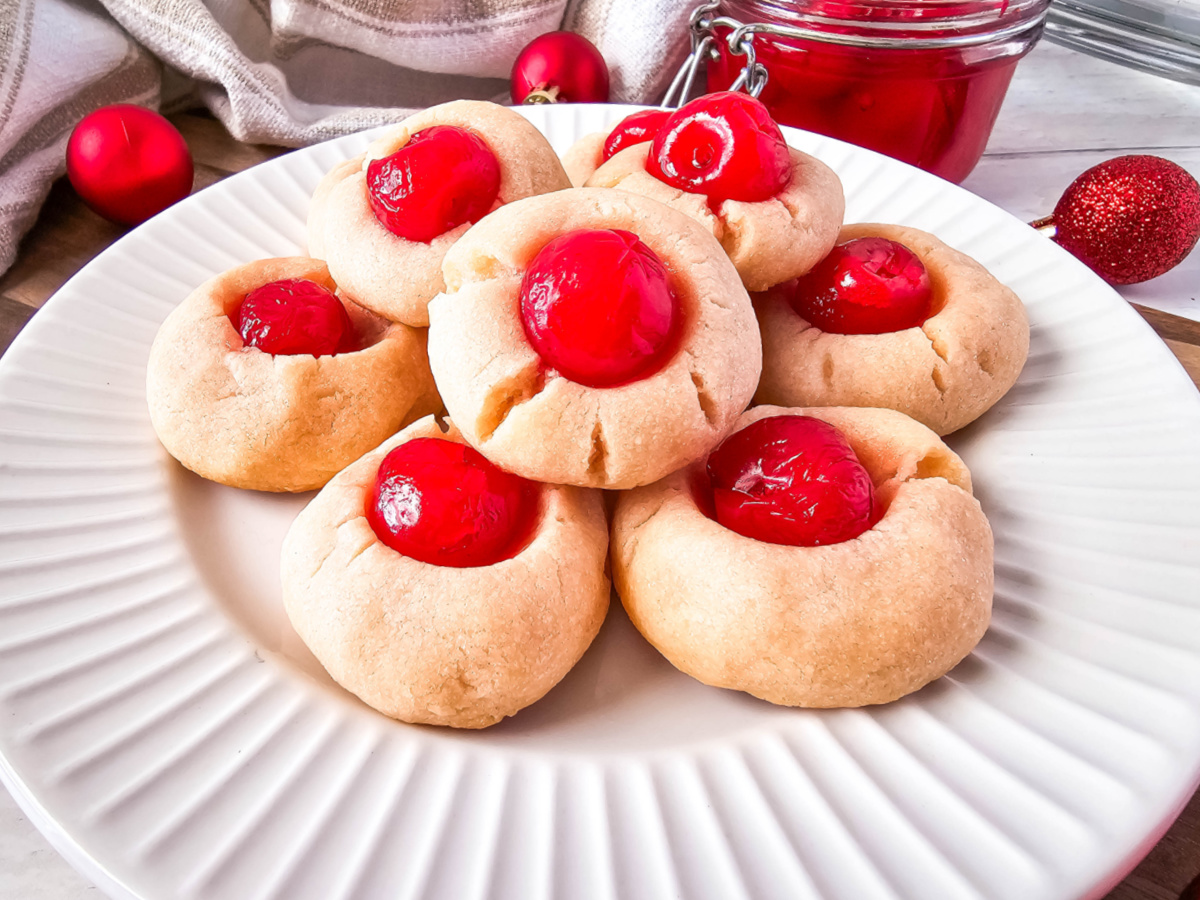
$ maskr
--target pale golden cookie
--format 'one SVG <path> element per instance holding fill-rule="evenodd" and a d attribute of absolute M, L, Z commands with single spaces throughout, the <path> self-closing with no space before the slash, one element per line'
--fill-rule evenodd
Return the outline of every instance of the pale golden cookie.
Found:
<path fill-rule="evenodd" d="M 307 257 L 260 260 L 228 271 L 201 285 L 167 316 L 152 345 L 147 370 L 147 397 L 152 424 L 165 448 L 186 467 L 208 479 L 236 487 L 268 491 L 304 491 L 320 487 L 346 465 L 414 419 L 441 409 L 427 361 L 424 331 L 385 321 L 341 298 L 364 345 L 361 350 L 320 357 L 308 355 L 274 356 L 244 344 L 230 317 L 250 290 L 280 279 L 307 279 L 336 291 L 324 263 Z"/>
<path fill-rule="evenodd" d="M 605 142 L 612 129 L 599 132 L 593 132 L 585 135 L 574 143 L 562 156 L 562 164 L 573 187 L 582 187 L 604 161 L 603 153 Z"/>
<path fill-rule="evenodd" d="M 381 461 L 396 445 L 421 436 L 461 441 L 453 425 L 445 435 L 431 416 L 414 424 L 337 475 L 298 516 L 284 542 L 282 560 L 283 600 L 295 630 L 338 683 L 384 714 L 406 721 L 470 728 L 486 727 L 542 698 L 573 667 L 596 636 L 607 610 L 611 590 L 605 571 L 607 544 L 606 523 L 600 493 L 571 487 L 542 486 L 537 528 L 529 544 L 513 557 L 489 566 L 458 568 L 438 566 L 408 558 L 380 542 L 363 513 Z"/>
<path fill-rule="evenodd" d="M 936 313 L 919 328 L 876 335 L 841 335 L 820 331 L 796 313 L 781 289 L 754 297 L 764 340 L 764 371 L 755 399 L 758 403 L 789 405 L 886 407 L 906 413 L 941 434 L 948 434 L 973 421 L 994 405 L 1014 384 L 1024 364 L 1029 348 L 1029 322 L 1021 300 L 975 261 L 922 230 L 894 225 L 861 224 L 844 227 L 838 239 L 839 244 L 863 236 L 881 236 L 905 245 L 919 257 L 930 275 Z"/>
<path fill-rule="evenodd" d="M 686 214 L 702 224 L 719 240 L 749 291 L 761 291 L 805 273 L 831 250 L 842 222 L 845 204 L 841 182 L 833 170 L 816 158 L 789 147 L 792 162 L 791 179 L 778 196 L 761 202 L 722 201 L 714 213 L 703 194 L 684 192 L 657 179 L 645 169 L 651 146 L 648 142 L 626 148 L 601 165 L 586 182 L 589 187 L 617 188 L 656 199 Z"/>
<path fill-rule="evenodd" d="M 325 255 L 323 226 L 326 216 L 325 206 L 334 188 L 344 180 L 361 171 L 364 155 L 360 155 L 351 159 L 342 161 L 329 170 L 319 183 L 311 199 L 308 217 L 308 235 L 307 239 L 309 256 L 323 260 Z"/>
<path fill-rule="evenodd" d="M 428 243 L 411 241 L 389 232 L 374 215 L 367 197 L 366 168 L 373 160 L 387 157 L 405 145 L 414 133 L 436 125 L 451 125 L 479 135 L 497 157 L 501 175 L 496 207 L 521 198 L 566 188 L 571 185 L 556 154 L 541 133 L 521 115 L 491 102 L 461 100 L 429 108 L 395 125 L 368 147 L 358 171 L 338 179 L 335 170 L 326 176 L 328 195 L 312 203 L 308 224 L 309 244 L 323 250 L 332 274 L 349 298 L 387 318 L 420 327 L 428 325 L 427 303 L 443 288 L 441 264 L 446 251 L 470 226 L 466 223 L 438 236 Z"/>
<path fill-rule="evenodd" d="M 599 189 L 576 189 L 518 201 L 483 218 L 447 255 L 444 268 L 447 290 L 430 304 L 430 360 L 441 395 L 467 441 L 499 466 L 535 480 L 592 487 L 623 488 L 649 483 L 703 455 L 724 436 L 749 401 L 759 378 L 761 343 L 747 295 L 735 271 L 713 238 L 687 216 L 644 197 Z M 578 384 L 547 368 L 526 337 L 519 310 L 522 275 L 539 251 L 554 237 L 578 229 L 623 229 L 634 233 L 665 263 L 681 305 L 683 324 L 678 348 L 658 372 L 619 387 L 593 388 Z"/>
<path fill-rule="evenodd" d="M 688 479 L 704 476 L 702 461 L 653 485 L 617 495 L 612 527 L 613 581 L 633 623 L 674 665 L 706 684 L 744 691 L 778 704 L 813 707 L 851 707 L 892 701 L 943 675 L 969 653 L 988 627 L 993 591 L 993 541 L 990 526 L 971 492 L 970 477 L 962 461 L 927 428 L 895 411 L 875 409 L 755 407 L 742 416 L 739 428 L 765 417 L 782 414 L 810 415 L 840 428 L 874 482 L 887 511 L 875 526 L 851 541 L 819 547 L 794 547 L 763 542 L 739 535 L 705 516 L 692 497 Z"/>

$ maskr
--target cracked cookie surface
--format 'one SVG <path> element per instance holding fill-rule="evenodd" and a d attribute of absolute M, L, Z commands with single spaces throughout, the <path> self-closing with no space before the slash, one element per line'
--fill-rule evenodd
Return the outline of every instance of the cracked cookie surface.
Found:
<path fill-rule="evenodd" d="M 930 429 L 893 410 L 840 408 L 788 409 L 761 405 L 741 416 L 739 428 L 773 415 L 807 415 L 823 420 L 841 430 L 874 483 L 877 498 L 887 509 L 876 524 L 852 540 L 822 546 L 800 547 L 762 542 L 727 529 L 703 513 L 693 494 L 696 478 L 706 478 L 703 460 L 656 483 L 616 495 L 612 524 L 613 579 L 618 593 L 636 628 L 678 668 L 707 684 L 744 691 L 777 704 L 812 707 L 858 706 L 888 702 L 917 689 L 945 673 L 971 651 L 989 625 L 993 587 L 993 541 L 990 526 L 971 490 L 970 474 L 962 462 Z"/>
<path fill-rule="evenodd" d="M 337 682 L 383 714 L 405 721 L 468 728 L 484 728 L 538 700 L 572 668 L 597 634 L 607 611 L 611 588 L 606 574 L 607 526 L 599 492 L 564 486 L 541 485 L 535 533 L 521 551 L 492 565 L 459 568 L 436 565 L 407 557 L 382 543 L 367 520 L 366 505 L 380 463 L 395 446 L 420 437 L 462 441 L 451 422 L 444 432 L 432 416 L 416 422 L 339 473 L 297 517 L 284 542 L 281 567 L 284 605 L 296 631 Z"/>
<path fill-rule="evenodd" d="M 826 164 L 807 154 L 789 147 L 792 166 L 790 182 L 775 198 L 756 202 L 725 200 L 711 208 L 704 194 L 686 192 L 658 180 L 645 169 L 651 145 L 643 142 L 621 151 L 597 168 L 585 183 L 590 187 L 613 188 L 646 196 L 673 207 L 701 223 L 719 241 L 749 291 L 759 291 L 804 274 L 831 250 L 841 225 L 846 204 L 840 179 Z"/>
<path fill-rule="evenodd" d="M 153 427 L 169 453 L 200 476 L 235 487 L 276 492 L 306 491 L 322 486 L 343 467 L 411 421 L 441 408 L 430 370 L 423 331 L 383 320 L 341 297 L 362 346 L 359 350 L 318 357 L 307 355 L 275 356 L 246 345 L 229 317 L 250 290 L 281 279 L 307 279 L 335 291 L 337 286 L 322 261 L 296 257 L 262 260 L 227 271 L 200 286 L 168 315 L 153 342 L 147 368 L 147 398 Z"/>
<path fill-rule="evenodd" d="M 374 215 L 368 199 L 366 169 L 373 160 L 385 158 L 403 147 L 416 132 L 438 125 L 454 126 L 481 137 L 495 156 L 500 168 L 500 185 L 495 208 L 524 197 L 569 188 L 570 182 L 550 144 L 537 128 L 517 113 L 491 102 L 461 100 L 425 109 L 386 131 L 369 146 L 355 170 L 352 159 L 333 168 L 319 185 L 309 212 L 308 239 L 310 248 L 328 260 L 330 271 L 351 298 L 386 318 L 419 327 L 428 326 L 427 304 L 443 287 L 441 265 L 446 252 L 470 226 L 466 222 L 426 242 L 407 240 L 389 231 Z"/>
<path fill-rule="evenodd" d="M 751 306 L 735 270 L 712 237 L 688 217 L 645 197 L 600 189 L 575 189 L 523 200 L 496 211 L 481 221 L 447 254 L 444 271 L 447 290 L 430 304 L 430 360 L 442 397 L 467 442 L 503 468 L 538 481 L 615 489 L 649 483 L 701 456 L 719 442 L 748 403 L 761 372 L 761 342 Z M 556 236 L 580 229 L 622 229 L 637 235 L 666 265 L 681 304 L 682 320 L 677 348 L 657 373 L 618 387 L 592 388 L 573 382 L 547 366 L 530 344 L 519 313 L 522 275 L 541 249 Z"/>
<path fill-rule="evenodd" d="M 921 327 L 874 335 L 843 335 L 824 332 L 808 323 L 792 307 L 782 287 L 753 297 L 763 336 L 764 372 L 754 400 L 758 403 L 785 405 L 883 407 L 899 410 L 944 435 L 965 426 L 991 408 L 1015 383 L 1029 351 L 1029 320 L 1020 299 L 977 262 L 924 231 L 896 225 L 859 224 L 843 227 L 837 242 L 875 235 L 904 244 L 920 258 L 930 275 L 935 311 Z"/>

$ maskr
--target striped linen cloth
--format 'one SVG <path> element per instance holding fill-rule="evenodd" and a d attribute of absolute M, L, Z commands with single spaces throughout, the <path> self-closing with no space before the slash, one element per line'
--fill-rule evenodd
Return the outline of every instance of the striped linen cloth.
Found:
<path fill-rule="evenodd" d="M 72 128 L 88 111 L 110 103 L 127 102 L 169 110 L 204 104 L 242 141 L 300 146 L 400 119 L 419 108 L 457 98 L 506 100 L 508 71 L 521 48 L 540 33 L 562 28 L 582 33 L 596 44 L 611 68 L 613 102 L 652 102 L 660 98 L 687 51 L 687 20 L 696 0 L 0 0 L 0 274 L 13 263 L 21 236 L 31 227 L 54 179 L 65 173 L 65 147 Z"/>

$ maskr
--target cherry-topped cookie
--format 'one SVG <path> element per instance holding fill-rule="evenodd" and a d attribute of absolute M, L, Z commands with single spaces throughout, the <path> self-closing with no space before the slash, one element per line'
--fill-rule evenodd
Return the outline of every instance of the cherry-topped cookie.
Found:
<path fill-rule="evenodd" d="M 970 476 L 962 461 L 928 428 L 893 410 L 837 408 L 797 409 L 763 406 L 745 412 L 736 430 L 706 458 L 656 483 L 616 495 L 612 523 L 613 580 L 632 622 L 676 667 L 709 685 L 742 690 L 777 704 L 813 707 L 858 706 L 888 702 L 917 689 L 948 671 L 976 646 L 989 622 L 993 587 L 993 543 L 989 524 L 972 494 Z"/>
<path fill-rule="evenodd" d="M 451 422 L 444 432 L 432 416 L 415 423 L 338 474 L 297 517 L 284 542 L 282 560 L 283 603 L 296 631 L 337 682 L 383 714 L 406 721 L 470 728 L 486 727 L 534 702 L 552 688 L 582 656 L 601 626 L 609 603 L 606 520 L 598 491 L 538 484 L 501 470 L 464 443 Z"/>
<path fill-rule="evenodd" d="M 844 227 L 833 250 L 805 276 L 753 297 L 764 339 L 764 373 L 755 397 L 759 404 L 886 407 L 906 413 L 941 434 L 950 433 L 978 418 L 1010 389 L 1022 369 L 1029 347 L 1029 323 L 1021 300 L 978 263 L 924 231 L 900 226 L 867 224 Z"/>
<path fill-rule="evenodd" d="M 617 191 L 577 189 L 522 200 L 485 216 L 447 255 L 444 269 L 447 291 L 430 303 L 430 362 L 447 408 L 468 442 L 501 467 L 538 481 L 620 489 L 650 482 L 706 453 L 722 438 L 749 401 L 759 376 L 761 344 L 747 295 L 732 266 L 710 234 L 687 216 L 649 199 Z"/>
<path fill-rule="evenodd" d="M 742 93 L 723 92 L 702 96 L 673 112 L 658 128 L 652 139 L 620 150 L 590 176 L 587 186 L 617 188 L 655 198 L 697 219 L 718 238 L 749 291 L 759 291 L 804 274 L 832 248 L 845 211 L 841 182 L 830 168 L 813 157 L 787 146 L 781 131 L 760 102 Z"/>
<path fill-rule="evenodd" d="M 410 421 L 441 408 L 427 360 L 424 334 L 407 326 L 382 319 L 343 298 L 323 262 L 305 258 L 261 260 L 226 272 L 198 288 L 167 317 L 152 344 L 147 373 L 147 396 L 152 423 L 165 448 L 186 467 L 211 480 L 237 487 L 270 491 L 302 491 L 320 487 L 339 470 Z"/>
<path fill-rule="evenodd" d="M 492 103 L 461 100 L 433 107 L 402 121 L 372 143 L 362 157 L 333 168 L 315 191 L 308 222 L 310 252 L 323 254 L 340 286 L 354 301 L 392 320 L 415 326 L 428 325 L 427 302 L 442 289 L 441 262 L 448 248 L 474 223 L 493 209 L 518 199 L 569 187 L 569 181 L 553 149 L 537 129 L 518 113 Z"/>

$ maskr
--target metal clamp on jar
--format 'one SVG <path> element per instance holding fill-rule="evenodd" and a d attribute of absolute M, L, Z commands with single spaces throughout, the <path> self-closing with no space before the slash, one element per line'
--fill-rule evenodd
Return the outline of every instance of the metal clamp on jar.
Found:
<path fill-rule="evenodd" d="M 779 123 L 814 131 L 888 154 L 958 183 L 967 176 L 982 155 L 1016 65 L 1040 38 L 1050 0 L 788 0 L 722 0 L 703 4 L 691 15 L 692 50 L 663 101 L 673 106 L 685 99 L 704 62 L 708 91 L 744 89 L 764 102 Z"/>

